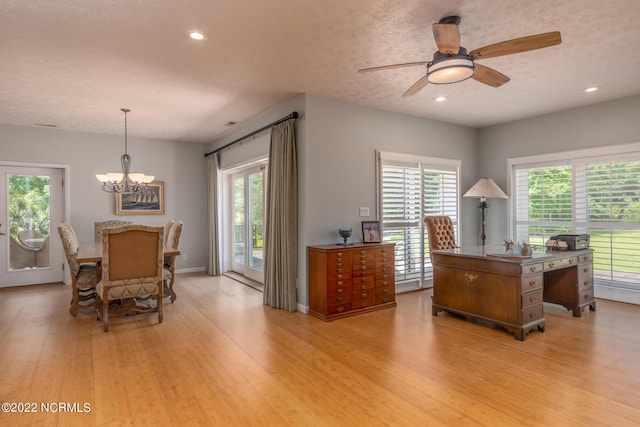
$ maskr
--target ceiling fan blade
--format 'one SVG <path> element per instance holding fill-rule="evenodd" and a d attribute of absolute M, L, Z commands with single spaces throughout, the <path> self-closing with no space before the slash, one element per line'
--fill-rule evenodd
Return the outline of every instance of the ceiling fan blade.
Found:
<path fill-rule="evenodd" d="M 562 40 L 560 32 L 556 31 L 514 39 L 490 45 L 471 51 L 468 55 L 475 60 L 483 59 L 507 55 L 529 51 L 547 47 L 560 44 Z"/>
<path fill-rule="evenodd" d="M 415 94 L 425 87 L 428 83 L 426 75 L 420 79 L 413 84 L 404 94 L 403 92 L 402 98 L 411 96 Z"/>
<path fill-rule="evenodd" d="M 361 69 L 358 70 L 359 73 L 363 72 L 367 72 L 383 70 L 390 69 L 408 67 L 423 65 L 423 66 L 428 64 L 428 61 L 423 61 L 421 62 L 415 62 L 395 64 L 388 65 L 376 67 Z"/>
<path fill-rule="evenodd" d="M 433 23 L 433 34 L 440 53 L 446 55 L 454 55 L 458 54 L 460 47 L 460 34 L 458 25 L 450 23 Z"/>
<path fill-rule="evenodd" d="M 503 74 L 489 67 L 480 64 L 474 63 L 475 72 L 472 78 L 477 81 L 488 85 L 497 88 L 511 80 L 510 78 Z"/>

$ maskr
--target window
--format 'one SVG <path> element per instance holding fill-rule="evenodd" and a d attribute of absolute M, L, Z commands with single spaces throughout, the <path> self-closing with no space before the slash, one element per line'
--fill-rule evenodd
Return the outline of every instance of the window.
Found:
<path fill-rule="evenodd" d="M 594 250 L 594 275 L 597 297 L 636 303 L 640 289 L 640 267 L 637 262 L 640 257 L 640 247 L 637 243 L 640 239 L 640 147 L 635 144 L 630 146 L 612 147 L 597 150 L 597 154 L 586 150 L 562 155 L 565 159 L 542 159 L 538 162 L 522 162 L 511 160 L 513 200 L 514 235 L 518 241 L 526 240 L 533 244 L 542 244 L 552 235 L 562 233 L 590 233 L 590 245 Z M 633 296 L 626 291 L 635 291 Z"/>
<path fill-rule="evenodd" d="M 460 162 L 456 161 L 380 152 L 378 156 L 379 190 L 379 217 L 382 223 L 382 242 L 395 243 L 396 282 L 398 290 L 418 289 L 424 287 L 424 281 L 432 279 L 432 269 L 429 257 L 427 235 L 423 219 L 426 215 L 446 215 L 450 216 L 458 234 L 457 228 L 458 208 L 458 181 Z"/>

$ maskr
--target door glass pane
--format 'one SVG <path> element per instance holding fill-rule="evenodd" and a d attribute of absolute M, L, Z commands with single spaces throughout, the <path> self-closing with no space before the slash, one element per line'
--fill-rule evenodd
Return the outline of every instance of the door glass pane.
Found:
<path fill-rule="evenodd" d="M 233 242 L 234 248 L 234 262 L 243 266 L 245 262 L 245 241 L 244 237 L 245 215 L 245 203 L 244 176 L 233 177 L 233 214 L 234 236 Z"/>
<path fill-rule="evenodd" d="M 10 239 L 10 251 L 9 270 L 15 270 L 50 267 L 49 237 L 50 233 L 50 176 L 42 176 L 9 174 L 8 179 L 9 221 Z"/>
<path fill-rule="evenodd" d="M 249 241 L 251 244 L 251 255 L 249 258 L 249 267 L 259 270 L 263 270 L 263 220 L 264 216 L 263 199 L 263 172 L 258 172 L 249 176 L 249 189 L 248 193 L 251 224 L 250 230 L 251 238 Z"/>

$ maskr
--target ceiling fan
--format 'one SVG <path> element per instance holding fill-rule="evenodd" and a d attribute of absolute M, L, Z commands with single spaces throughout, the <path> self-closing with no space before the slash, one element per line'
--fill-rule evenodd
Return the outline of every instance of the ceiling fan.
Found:
<path fill-rule="evenodd" d="M 425 61 L 394 64 L 383 66 L 361 69 L 357 72 L 367 72 L 406 67 L 419 66 L 426 66 L 427 70 L 426 74 L 410 87 L 401 97 L 406 97 L 414 95 L 429 83 L 436 84 L 447 84 L 459 82 L 470 78 L 493 87 L 500 87 L 511 79 L 503 74 L 489 67 L 477 63 L 474 61 L 534 50 L 560 44 L 562 40 L 558 31 L 539 34 L 500 42 L 467 52 L 465 48 L 460 46 L 460 38 L 459 25 L 461 20 L 460 16 L 448 16 L 433 24 L 433 32 L 438 51 L 435 52 L 431 61 Z"/>

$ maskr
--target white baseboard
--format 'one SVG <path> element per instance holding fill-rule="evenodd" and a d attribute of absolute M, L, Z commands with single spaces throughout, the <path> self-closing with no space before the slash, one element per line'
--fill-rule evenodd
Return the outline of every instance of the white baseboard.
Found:
<path fill-rule="evenodd" d="M 598 298 L 639 305 L 640 305 L 640 292 L 635 291 L 627 289 L 616 288 L 607 286 L 601 286 L 595 285 L 594 290 L 594 296 Z"/>

